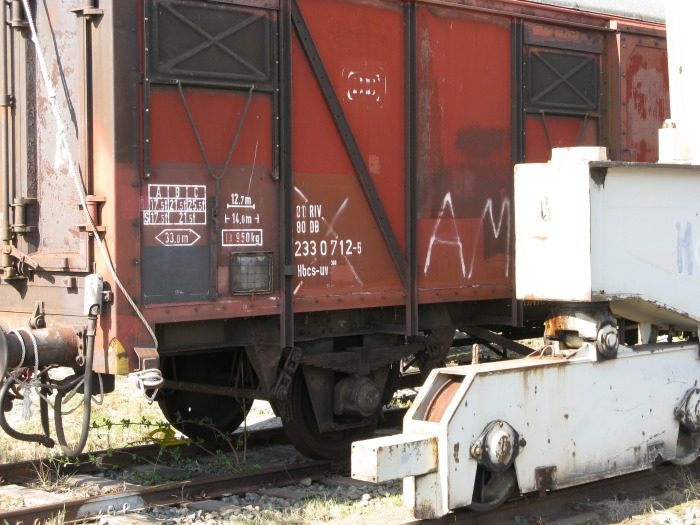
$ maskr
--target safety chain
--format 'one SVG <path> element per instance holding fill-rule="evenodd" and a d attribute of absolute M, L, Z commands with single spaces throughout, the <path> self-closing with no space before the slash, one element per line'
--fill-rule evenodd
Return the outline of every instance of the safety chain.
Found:
<path fill-rule="evenodd" d="M 443 366 L 444 359 L 447 353 L 444 347 L 440 343 L 438 339 L 434 334 L 430 333 L 425 337 L 425 350 L 415 354 L 421 373 L 424 377 L 428 376 L 431 370 Z"/>
<path fill-rule="evenodd" d="M 272 390 L 273 398 L 278 401 L 284 403 L 287 401 L 291 384 L 293 377 L 296 372 L 301 360 L 303 354 L 301 348 L 295 346 L 289 353 L 285 362 L 284 366 L 279 375 L 276 384 Z"/>

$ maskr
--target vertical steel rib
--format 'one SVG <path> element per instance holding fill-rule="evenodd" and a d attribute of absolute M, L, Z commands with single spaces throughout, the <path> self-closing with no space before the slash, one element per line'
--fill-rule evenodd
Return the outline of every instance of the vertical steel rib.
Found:
<path fill-rule="evenodd" d="M 281 347 L 290 348 L 294 346 L 293 283 L 293 239 L 292 221 L 287 219 L 287 214 L 291 212 L 292 206 L 293 174 L 292 151 L 292 52 L 291 5 L 290 0 L 282 0 L 280 5 L 279 34 L 280 82 L 280 146 L 279 203 L 280 260 L 279 267 L 281 304 L 280 325 Z"/>
<path fill-rule="evenodd" d="M 0 21 L 2 25 L 0 32 L 0 72 L 0 102 L 2 106 L 0 120 L 0 168 L 2 172 L 2 215 L 0 219 L 0 237 L 3 245 L 9 245 L 12 238 L 10 227 L 10 193 L 9 144 L 8 128 L 9 110 L 8 75 L 7 20 L 7 4 L 2 1 Z M 9 255 L 3 255 L 1 267 L 7 267 L 11 264 Z"/>
<path fill-rule="evenodd" d="M 418 331 L 418 298 L 417 265 L 417 151 L 416 119 L 417 111 L 417 39 L 416 35 L 417 17 L 416 3 L 412 1 L 404 7 L 405 27 L 405 110 L 405 175 L 406 179 L 405 190 L 405 229 L 407 264 L 406 335 L 416 335 Z"/>

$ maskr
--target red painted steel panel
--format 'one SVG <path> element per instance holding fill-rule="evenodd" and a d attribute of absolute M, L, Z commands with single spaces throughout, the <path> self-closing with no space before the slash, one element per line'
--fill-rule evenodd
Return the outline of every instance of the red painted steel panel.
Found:
<path fill-rule="evenodd" d="M 331 294 L 368 293 L 402 289 L 400 280 L 321 91 L 296 37 L 293 48 L 293 87 L 294 205 L 291 218 L 294 232 L 295 295 L 299 309 L 323 309 L 319 302 L 304 299 Z M 404 24 L 402 7 L 397 3 L 314 0 L 304 0 L 299 5 L 388 217 L 400 245 L 404 246 L 404 184 L 405 174 L 404 151 Z M 345 304 L 344 307 L 363 305 L 358 297 L 355 304 Z"/>
<path fill-rule="evenodd" d="M 215 264 L 215 292 L 209 299 L 229 297 L 229 255 L 238 252 L 278 252 L 277 182 L 272 178 L 273 138 L 272 98 L 269 94 L 253 93 L 227 172 L 222 172 L 249 96 L 248 91 L 184 87 L 185 99 L 215 177 L 221 177 L 218 206 L 214 213 L 211 209 L 217 188 L 214 177 L 209 174 L 202 153 L 178 90 L 169 86 L 151 86 L 151 178 L 143 185 L 141 198 L 143 247 L 165 248 L 217 246 Z M 249 304 L 247 311 L 251 311 L 253 301 L 248 297 L 236 297 L 235 301 Z M 276 298 L 269 295 L 259 295 L 256 300 L 266 302 Z M 218 228 L 211 225 L 214 216 L 218 222 Z"/>
<path fill-rule="evenodd" d="M 658 131 L 665 119 L 670 118 L 670 109 L 668 67 L 665 40 L 654 37 L 622 34 L 621 39 L 620 61 L 622 70 L 622 158 L 618 160 L 641 162 L 656 162 L 658 158 Z"/>
<path fill-rule="evenodd" d="M 492 289 L 494 296 L 509 296 L 511 284 L 512 173 L 511 88 L 511 30 L 508 18 L 474 16 L 462 11 L 422 7 L 418 11 L 418 170 L 419 184 L 418 255 L 419 286 L 422 290 L 460 288 L 468 295 L 471 287 Z M 422 300 L 437 300 L 437 295 L 423 293 Z M 460 298 L 450 295 L 450 301 Z"/>
<path fill-rule="evenodd" d="M 551 158 L 551 148 L 557 148 L 579 146 L 599 146 L 598 131 L 598 119 L 585 119 L 581 117 L 559 116 L 548 115 L 543 118 L 541 114 L 537 116 L 531 115 L 526 118 L 525 152 L 526 150 L 525 161 L 529 163 L 548 162 Z"/>

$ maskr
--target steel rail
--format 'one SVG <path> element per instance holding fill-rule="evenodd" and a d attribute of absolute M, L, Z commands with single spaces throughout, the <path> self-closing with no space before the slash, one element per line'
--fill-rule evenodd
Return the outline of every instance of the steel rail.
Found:
<path fill-rule="evenodd" d="M 194 445 L 188 445 L 184 442 L 180 445 L 162 445 L 157 443 L 130 447 L 123 449 L 103 450 L 81 454 L 73 459 L 68 463 L 63 463 L 62 458 L 33 460 L 4 464 L 0 464 L 0 480 L 7 482 L 15 482 L 20 484 L 36 478 L 36 473 L 45 470 L 47 466 L 62 473 L 79 474 L 85 474 L 103 471 L 107 468 L 115 469 L 128 467 L 143 461 L 166 460 L 168 450 L 176 449 L 179 457 L 197 457 L 203 454 L 202 447 Z M 287 443 L 283 429 L 280 427 L 267 429 L 251 431 L 246 436 L 247 446 L 268 445 Z M 234 439 L 238 439 L 238 434 L 234 434 Z"/>
<path fill-rule="evenodd" d="M 305 478 L 317 480 L 333 475 L 346 474 L 349 470 L 349 462 L 312 461 L 298 465 L 275 467 L 223 476 L 201 478 L 126 491 L 103 496 L 91 497 L 8 511 L 0 512 L 0 522 L 9 525 L 18 525 L 29 520 L 47 520 L 61 516 L 64 522 L 102 515 L 112 515 L 144 510 L 155 505 L 170 505 L 219 497 L 227 493 L 242 493 L 256 490 L 263 486 L 293 484 Z M 664 489 L 678 483 L 682 479 L 681 472 L 689 473 L 693 476 L 700 476 L 700 460 L 687 467 L 680 467 L 668 464 L 649 470 L 547 493 L 543 495 L 531 494 L 515 498 L 494 510 L 486 512 L 459 510 L 435 520 L 416 520 L 409 525 L 437 525 L 450 524 L 475 525 L 486 523 L 493 525 L 512 524 L 514 519 L 531 518 L 537 522 L 555 523 L 574 519 L 587 511 L 595 511 L 595 502 L 612 498 L 637 499 L 662 494 Z"/>
<path fill-rule="evenodd" d="M 349 471 L 349 462 L 311 461 L 303 464 L 267 468 L 224 476 L 208 477 L 147 487 L 100 496 L 83 498 L 21 509 L 0 512 L 0 523 L 7 525 L 17 525 L 54 519 L 65 522 L 103 515 L 114 515 L 147 509 L 155 505 L 170 505 L 218 497 L 228 493 L 240 493 L 253 491 L 265 485 L 286 485 L 298 482 L 306 478 L 317 480 L 340 473 Z"/>
<path fill-rule="evenodd" d="M 595 503 L 613 498 L 631 500 L 660 495 L 669 487 L 679 483 L 682 478 L 681 474 L 684 470 L 695 477 L 700 476 L 700 459 L 686 467 L 666 464 L 651 469 L 546 493 L 546 495 L 530 494 L 513 499 L 494 510 L 486 512 L 476 512 L 465 509 L 454 512 L 434 520 L 416 520 L 406 525 L 444 525 L 448 524 L 477 525 L 487 523 L 491 525 L 511 525 L 515 522 L 532 523 L 569 523 L 577 517 L 596 511 Z"/>

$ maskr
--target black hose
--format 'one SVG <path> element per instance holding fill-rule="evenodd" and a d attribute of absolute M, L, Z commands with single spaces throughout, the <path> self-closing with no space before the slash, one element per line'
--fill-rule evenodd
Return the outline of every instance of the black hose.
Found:
<path fill-rule="evenodd" d="M 92 375 L 97 316 L 92 310 L 88 317 L 89 321 L 86 333 L 86 351 L 85 372 L 83 376 L 83 415 L 81 432 L 79 441 L 75 448 L 71 448 L 67 443 L 65 436 L 63 425 L 62 403 L 66 390 L 62 389 L 58 389 L 54 403 L 54 415 L 57 439 L 64 454 L 69 457 L 79 456 L 86 444 L 90 428 L 91 407 L 92 393 Z"/>
<path fill-rule="evenodd" d="M 47 436 L 50 435 L 49 417 L 49 413 L 48 408 L 49 404 L 46 398 L 50 393 L 50 389 L 45 386 L 42 386 L 41 389 L 43 396 L 40 396 L 40 414 L 42 429 Z M 48 383 L 48 372 L 44 371 L 40 377 L 42 383 Z"/>
<path fill-rule="evenodd" d="M 48 448 L 53 448 L 55 444 L 54 440 L 48 435 L 34 434 L 27 434 L 19 432 L 11 427 L 7 421 L 3 410 L 5 399 L 10 388 L 14 383 L 18 383 L 17 379 L 13 377 L 9 377 L 0 391 L 0 427 L 11 437 L 18 440 L 34 442 L 38 442 Z"/>

